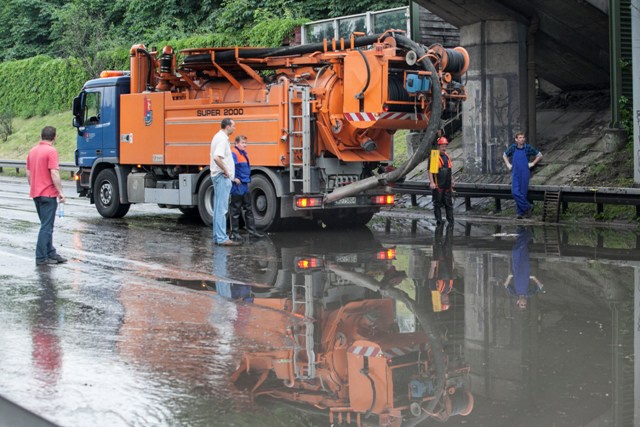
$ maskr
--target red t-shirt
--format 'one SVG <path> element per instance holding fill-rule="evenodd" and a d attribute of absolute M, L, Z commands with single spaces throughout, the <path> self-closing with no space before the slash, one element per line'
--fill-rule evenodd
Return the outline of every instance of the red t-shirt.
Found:
<path fill-rule="evenodd" d="M 40 141 L 39 144 L 31 149 L 27 157 L 26 169 L 29 171 L 31 183 L 30 190 L 30 197 L 33 198 L 42 196 L 47 197 L 58 197 L 58 192 L 53 183 L 50 170 L 59 170 L 58 153 L 49 141 Z"/>

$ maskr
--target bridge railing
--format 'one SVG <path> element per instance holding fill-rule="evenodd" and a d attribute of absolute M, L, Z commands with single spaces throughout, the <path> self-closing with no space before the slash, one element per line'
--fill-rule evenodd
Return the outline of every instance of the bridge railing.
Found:
<path fill-rule="evenodd" d="M 567 210 L 569 203 L 591 203 L 596 204 L 597 213 L 603 213 L 605 204 L 624 205 L 631 205 L 636 207 L 636 217 L 640 217 L 640 188 L 621 188 L 599 187 L 540 185 L 530 185 L 528 193 L 529 199 L 533 201 L 545 201 L 545 195 L 551 192 L 558 193 L 563 212 Z M 513 200 L 510 184 L 503 184 L 457 183 L 454 189 L 455 196 L 464 198 L 466 211 L 471 209 L 471 198 L 494 198 L 496 211 L 501 211 L 501 200 Z M 429 183 L 425 181 L 413 181 L 409 182 L 397 183 L 393 188 L 396 193 L 411 194 L 412 206 L 417 206 L 417 195 L 431 195 L 432 191 L 429 187 Z"/>
<path fill-rule="evenodd" d="M 577 186 L 530 185 L 528 193 L 529 199 L 533 201 L 545 201 L 545 195 L 551 192 L 559 193 L 559 197 L 563 212 L 567 210 L 569 203 L 591 203 L 596 204 L 597 213 L 603 213 L 605 204 L 624 205 L 636 206 L 636 217 L 640 217 L 640 188 L 585 187 Z M 495 202 L 495 211 L 501 211 L 501 200 L 513 200 L 510 184 L 464 183 L 457 183 L 454 190 L 455 196 L 464 198 L 466 211 L 471 209 L 471 198 L 493 198 Z M 396 193 L 411 195 L 412 206 L 417 206 L 417 195 L 432 195 L 427 181 L 406 181 L 402 183 L 396 183 L 393 188 Z M 26 167 L 26 161 L 8 160 L 0 160 L 0 174 L 4 168 L 13 168 L 17 173 Z M 69 171 L 72 178 L 79 168 L 73 163 L 69 162 L 60 162 L 60 170 Z"/>

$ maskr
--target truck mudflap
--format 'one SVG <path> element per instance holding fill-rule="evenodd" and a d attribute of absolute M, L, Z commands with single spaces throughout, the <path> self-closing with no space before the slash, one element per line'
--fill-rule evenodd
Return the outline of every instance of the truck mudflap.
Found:
<path fill-rule="evenodd" d="M 86 168 L 81 168 L 74 174 L 74 178 L 76 185 L 76 191 L 80 197 L 88 197 L 90 192 L 90 178 L 91 170 Z"/>

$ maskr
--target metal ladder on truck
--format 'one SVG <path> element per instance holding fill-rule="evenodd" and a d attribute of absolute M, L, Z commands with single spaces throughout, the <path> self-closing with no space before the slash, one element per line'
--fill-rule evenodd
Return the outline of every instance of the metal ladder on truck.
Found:
<path fill-rule="evenodd" d="M 304 284 L 301 285 L 296 283 L 296 274 L 292 273 L 292 314 L 296 315 L 302 310 L 304 314 L 304 318 L 295 330 L 293 335 L 295 340 L 294 347 L 293 364 L 295 379 L 312 379 L 316 377 L 316 357 L 314 347 L 314 311 L 312 291 L 313 289 L 313 276 L 304 274 Z M 299 365 L 299 355 L 303 347 L 306 354 L 307 364 L 305 369 Z M 300 344 L 303 340 L 304 345 Z"/>
<path fill-rule="evenodd" d="M 311 193 L 310 169 L 311 165 L 311 111 L 310 102 L 311 98 L 309 86 L 303 86 L 293 85 L 289 87 L 289 156 L 290 164 L 289 168 L 290 184 L 290 192 L 295 193 L 297 183 L 302 183 L 302 193 Z"/>

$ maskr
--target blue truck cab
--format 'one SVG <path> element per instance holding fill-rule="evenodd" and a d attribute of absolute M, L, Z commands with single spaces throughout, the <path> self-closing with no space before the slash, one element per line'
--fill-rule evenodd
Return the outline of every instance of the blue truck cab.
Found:
<path fill-rule="evenodd" d="M 130 77 L 123 72 L 117 72 L 122 75 L 111 77 L 103 77 L 87 81 L 81 92 L 73 101 L 73 126 L 77 128 L 77 148 L 75 152 L 75 162 L 79 169 L 79 180 L 77 180 L 77 192 L 82 196 L 90 195 L 92 178 L 101 168 L 100 163 L 112 165 L 119 164 L 119 127 L 120 95 L 130 93 Z"/>

